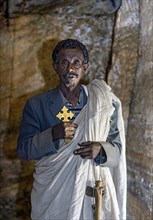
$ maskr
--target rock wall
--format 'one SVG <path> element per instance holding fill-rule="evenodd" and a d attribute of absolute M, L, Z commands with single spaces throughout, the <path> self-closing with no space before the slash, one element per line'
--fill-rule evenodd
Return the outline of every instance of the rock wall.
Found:
<path fill-rule="evenodd" d="M 153 210 L 152 212 L 153 204 L 153 36 L 153 1 L 142 1 L 140 4 L 140 26 L 138 58 L 138 62 L 131 104 L 130 105 L 130 113 L 128 123 L 127 146 L 128 179 L 128 211 L 131 216 L 136 216 L 135 219 L 153 219 Z"/>
<path fill-rule="evenodd" d="M 94 78 L 104 78 L 112 88 L 117 96 L 121 99 L 123 107 L 123 112 L 127 137 L 128 184 L 128 219 L 144 219 L 146 213 L 149 220 L 151 219 L 152 212 L 151 208 L 152 202 L 151 198 L 152 192 L 151 156 L 152 152 L 151 146 L 152 118 L 152 96 L 151 92 L 152 84 L 152 37 L 153 26 L 149 19 L 152 17 L 152 1 L 139 0 L 129 0 L 123 1 L 122 5 L 117 13 L 112 13 L 113 9 L 110 4 L 110 0 L 100 1 L 66 1 L 19 1 L 15 0 L 9 5 L 4 4 L 0 18 L 1 32 L 0 38 L 1 50 L 0 76 L 1 94 L 0 99 L 1 109 L 0 116 L 1 124 L 0 128 L 1 140 L 0 138 L 1 180 L 0 204 L 1 210 L 0 219 L 29 219 L 30 205 L 30 192 L 32 183 L 33 163 L 19 160 L 16 155 L 16 141 L 23 107 L 27 99 L 34 95 L 55 87 L 58 83 L 58 78 L 52 68 L 51 53 L 52 49 L 59 40 L 71 37 L 76 38 L 85 43 L 89 51 L 90 57 L 90 67 L 84 79 L 86 84 Z"/>
<path fill-rule="evenodd" d="M 7 76 L 2 73 L 2 104 L 8 109 L 3 111 L 1 115 L 3 123 L 2 126 L 2 130 L 8 128 L 18 126 L 20 121 L 21 111 L 26 99 L 32 95 L 56 86 L 58 79 L 51 67 L 52 63 L 51 58 L 51 52 L 56 43 L 61 39 L 70 38 L 78 38 L 86 44 L 90 53 L 91 63 L 86 81 L 93 79 L 95 77 L 100 77 L 104 78 L 105 76 L 109 56 L 109 52 L 111 45 L 111 40 L 114 16 L 99 15 L 99 12 L 93 16 L 85 15 L 85 7 L 83 12 L 78 10 L 80 6 L 72 5 L 67 5 L 67 7 L 56 7 L 44 13 L 27 14 L 23 14 L 17 17 L 10 19 L 8 28 L 5 24 L 7 22 L 2 17 L 2 24 L 3 32 L 1 37 L 2 43 L 2 51 L 4 59 L 2 62 L 2 71 L 3 73 L 7 72 Z M 5 98 L 3 95 L 4 92 Z"/>

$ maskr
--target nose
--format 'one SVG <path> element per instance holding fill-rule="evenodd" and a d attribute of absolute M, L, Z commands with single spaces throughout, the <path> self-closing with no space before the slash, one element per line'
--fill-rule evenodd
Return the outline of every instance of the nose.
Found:
<path fill-rule="evenodd" d="M 70 72 L 74 70 L 73 65 L 73 64 L 69 62 L 68 69 L 69 73 Z"/>

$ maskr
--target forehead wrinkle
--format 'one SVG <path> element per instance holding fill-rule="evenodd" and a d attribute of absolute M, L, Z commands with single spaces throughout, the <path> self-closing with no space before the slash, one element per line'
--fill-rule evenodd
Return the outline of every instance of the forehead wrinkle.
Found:
<path fill-rule="evenodd" d="M 62 49 L 59 54 L 59 59 L 62 60 L 66 59 L 69 60 L 74 60 L 78 59 L 82 61 L 84 60 L 83 54 L 82 53 L 80 49 L 79 50 L 73 49 Z"/>

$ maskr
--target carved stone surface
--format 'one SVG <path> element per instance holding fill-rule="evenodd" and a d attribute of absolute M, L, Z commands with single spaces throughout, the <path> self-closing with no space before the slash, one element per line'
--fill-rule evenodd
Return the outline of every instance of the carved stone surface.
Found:
<path fill-rule="evenodd" d="M 59 40 L 67 38 L 76 38 L 85 43 L 89 51 L 90 59 L 90 67 L 88 72 L 84 79 L 85 84 L 95 78 L 102 78 L 107 79 L 108 83 L 112 88 L 115 93 L 122 101 L 124 118 L 127 135 L 128 182 L 128 212 L 127 219 L 146 219 L 151 220 L 152 210 L 152 201 L 151 196 L 153 195 L 151 182 L 152 176 L 152 168 L 151 157 L 153 153 L 151 148 L 153 119 L 152 118 L 153 114 L 152 109 L 153 69 L 153 52 L 152 48 L 153 42 L 153 27 L 151 18 L 153 17 L 153 2 L 150 0 L 146 1 L 130 0 L 123 1 L 122 5 L 117 14 L 108 14 L 102 5 L 109 1 L 73 1 L 48 1 L 50 0 L 41 1 L 15 0 L 17 1 L 9 1 L 13 5 L 9 5 L 9 12 L 5 5 L 0 17 L 1 35 L 0 33 L 1 54 L 0 69 L 1 73 L 0 78 L 1 91 L 0 102 L 1 106 L 0 119 L 1 123 L 0 130 L 1 137 L 0 144 L 1 187 L 0 196 L 0 219 L 10 219 L 14 220 L 29 219 L 30 207 L 30 192 L 32 184 L 33 163 L 19 160 L 16 155 L 16 141 L 23 107 L 27 99 L 32 96 L 54 87 L 58 84 L 58 78 L 52 68 L 51 53 L 52 49 Z"/>

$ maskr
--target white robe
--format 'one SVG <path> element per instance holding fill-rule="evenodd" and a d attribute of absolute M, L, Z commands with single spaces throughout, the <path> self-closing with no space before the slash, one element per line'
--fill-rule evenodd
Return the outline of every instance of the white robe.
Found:
<path fill-rule="evenodd" d="M 85 192 L 87 186 L 91 186 L 94 187 L 95 180 L 102 179 L 105 184 L 105 193 L 103 197 L 102 212 L 103 214 L 102 219 L 121 219 L 121 220 L 125 219 L 126 209 L 126 173 L 125 150 L 124 128 L 121 110 L 121 105 L 119 109 L 118 120 L 118 127 L 120 130 L 120 135 L 122 146 L 122 150 L 119 162 L 115 168 L 111 168 L 102 166 L 96 166 L 93 160 L 87 160 L 74 155 L 73 152 L 78 147 L 78 143 L 85 141 L 93 141 L 106 142 L 109 130 L 110 118 L 113 113 L 114 109 L 112 105 L 112 98 L 120 104 L 118 98 L 114 96 L 109 88 L 103 80 L 95 80 L 88 85 L 88 100 L 86 106 L 81 111 L 74 121 L 78 126 L 75 133 L 74 139 L 69 143 L 65 144 L 64 140 L 60 140 L 60 145 L 58 153 L 48 156 L 46 156 L 36 162 L 35 165 L 34 182 L 31 197 L 32 207 L 31 216 L 33 220 L 88 220 L 93 219 L 92 207 L 93 198 L 86 195 Z"/>

